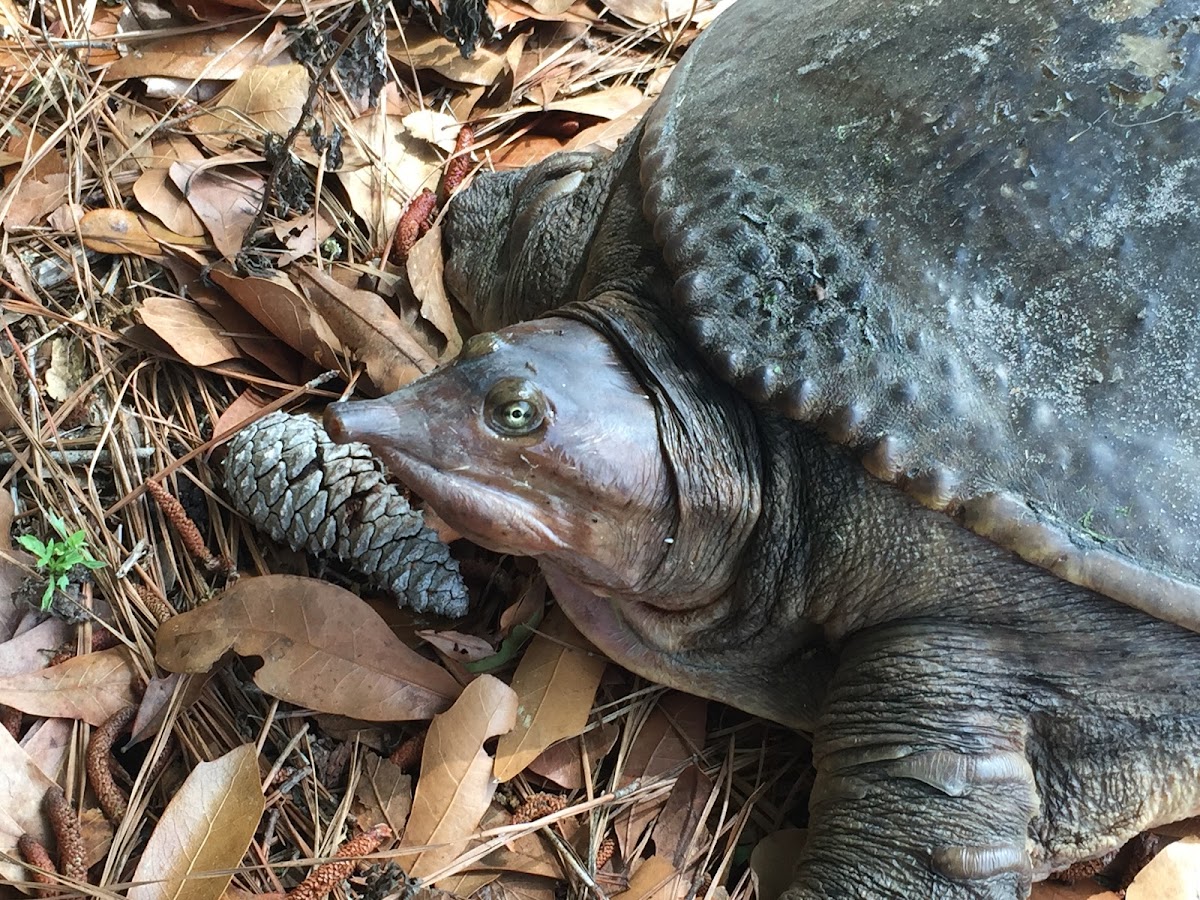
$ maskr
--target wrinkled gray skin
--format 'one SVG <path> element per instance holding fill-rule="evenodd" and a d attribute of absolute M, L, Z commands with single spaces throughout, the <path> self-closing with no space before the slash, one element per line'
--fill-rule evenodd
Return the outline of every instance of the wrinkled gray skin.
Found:
<path fill-rule="evenodd" d="M 484 545 L 538 557 L 563 609 L 612 658 L 651 679 L 730 703 L 812 734 L 817 771 L 807 844 L 788 898 L 1022 898 L 1046 874 L 1117 847 L 1143 829 L 1200 813 L 1200 635 L 1145 612 L 1194 625 L 1198 546 L 1198 270 L 1200 22 L 1178 2 L 885 4 L 740 0 L 692 50 L 643 128 L 610 158 L 564 155 L 520 173 L 482 177 L 452 204 L 447 226 L 449 287 L 493 335 L 472 339 L 459 362 L 379 401 L 333 405 L 325 420 L 335 438 L 363 440 L 453 525 Z M 515 409 L 529 424 L 503 428 Z"/>

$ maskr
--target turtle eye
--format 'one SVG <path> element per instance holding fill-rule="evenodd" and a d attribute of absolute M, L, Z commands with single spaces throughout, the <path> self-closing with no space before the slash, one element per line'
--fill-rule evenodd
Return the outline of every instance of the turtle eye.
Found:
<path fill-rule="evenodd" d="M 541 393 L 534 385 L 522 379 L 503 379 L 495 384 L 489 392 L 485 404 L 485 417 L 488 424 L 494 431 L 504 436 L 516 437 L 532 434 L 543 426 L 546 415 L 546 403 Z"/>

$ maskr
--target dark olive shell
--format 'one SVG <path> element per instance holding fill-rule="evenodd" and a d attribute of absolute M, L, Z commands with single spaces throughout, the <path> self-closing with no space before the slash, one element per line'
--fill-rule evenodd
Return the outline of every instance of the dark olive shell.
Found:
<path fill-rule="evenodd" d="M 651 113 L 639 148 L 646 212 L 676 280 L 674 301 L 701 355 L 747 395 L 862 451 L 868 469 L 1050 571 L 1167 619 L 1200 629 L 1200 20 L 1194 0 L 959 0 L 952 2 L 740 0 L 691 48 Z"/>

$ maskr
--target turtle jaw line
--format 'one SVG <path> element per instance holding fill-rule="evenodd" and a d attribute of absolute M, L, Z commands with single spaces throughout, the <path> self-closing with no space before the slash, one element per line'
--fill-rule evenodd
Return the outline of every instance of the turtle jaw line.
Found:
<path fill-rule="evenodd" d="M 377 448 L 390 472 L 423 499 L 449 524 L 473 542 L 497 552 L 528 556 L 570 549 L 554 530 L 532 513 L 532 506 L 517 494 L 476 479 L 462 476 L 458 472 L 473 472 L 470 466 L 440 467 L 391 446 Z M 497 535 L 497 523 L 518 526 L 505 530 L 516 538 L 504 540 Z"/>

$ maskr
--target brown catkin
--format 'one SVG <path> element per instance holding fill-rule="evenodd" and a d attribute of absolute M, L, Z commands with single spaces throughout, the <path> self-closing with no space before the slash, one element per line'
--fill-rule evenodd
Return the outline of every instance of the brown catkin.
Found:
<path fill-rule="evenodd" d="M 431 217 L 437 206 L 437 197 L 430 189 L 424 189 L 413 198 L 399 220 L 395 234 L 394 251 L 397 259 L 404 260 L 417 241 L 429 228 Z"/>
<path fill-rule="evenodd" d="M 403 772 L 411 772 L 417 769 L 421 761 L 426 736 L 426 732 L 423 731 L 402 741 L 391 753 L 388 758 L 391 763 L 395 765 Z"/>
<path fill-rule="evenodd" d="M 474 132 L 470 125 L 464 124 L 460 128 L 457 136 L 453 153 L 446 165 L 442 180 L 442 196 L 447 199 L 458 189 L 472 168 L 472 160 L 469 152 L 474 142 Z"/>
<path fill-rule="evenodd" d="M 374 852 L 384 840 L 391 838 L 392 834 L 390 827 L 385 824 L 379 824 L 341 845 L 336 855 L 340 860 L 320 865 L 302 882 L 286 895 L 289 900 L 321 900 L 338 885 L 352 874 L 359 861 L 358 858 Z"/>
<path fill-rule="evenodd" d="M 131 727 L 137 712 L 136 706 L 127 706 L 120 710 L 93 731 L 86 755 L 86 768 L 89 781 L 105 814 L 114 824 L 118 824 L 124 817 L 128 809 L 128 798 L 115 781 L 113 774 L 112 748 L 117 738 Z"/>
<path fill-rule="evenodd" d="M 523 824 L 561 810 L 568 804 L 564 796 L 540 792 L 532 795 L 528 798 L 513 812 L 512 824 Z"/>
<path fill-rule="evenodd" d="M 613 836 L 609 835 L 602 840 L 597 849 L 596 854 L 596 869 L 598 870 L 604 867 L 614 855 L 616 848 L 616 842 Z"/>
<path fill-rule="evenodd" d="M 150 585 L 142 584 L 137 587 L 137 594 L 143 605 L 157 620 L 161 624 L 174 615 L 175 611 L 167 601 Z"/>
<path fill-rule="evenodd" d="M 84 842 L 79 818 L 74 808 L 67 799 L 61 787 L 53 785 L 47 791 L 43 799 L 43 809 L 53 828 L 56 838 L 58 850 L 59 872 L 65 877 L 80 882 L 85 882 L 87 877 Z"/>
<path fill-rule="evenodd" d="M 48 872 L 56 872 L 57 870 L 44 846 L 29 834 L 23 834 L 19 837 L 17 848 L 22 860 L 29 865 Z M 56 883 L 53 877 L 40 871 L 29 870 L 29 876 L 31 881 L 36 884 L 51 885 Z M 50 892 L 45 892 L 41 896 L 48 896 Z"/>
<path fill-rule="evenodd" d="M 209 550 L 197 527 L 187 514 L 180 502 L 159 483 L 154 481 L 145 481 L 145 488 L 154 499 L 164 517 L 172 526 L 180 538 L 189 554 L 207 569 L 214 572 L 222 567 L 222 563 Z"/>

